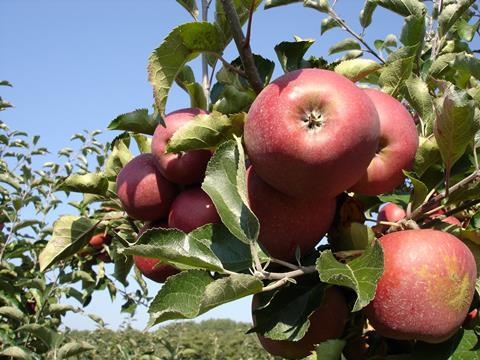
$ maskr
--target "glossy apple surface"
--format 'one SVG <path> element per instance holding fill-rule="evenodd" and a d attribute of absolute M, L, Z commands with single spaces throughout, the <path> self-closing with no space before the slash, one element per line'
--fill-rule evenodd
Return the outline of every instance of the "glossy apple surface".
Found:
<path fill-rule="evenodd" d="M 397 222 L 405 218 L 406 217 L 406 213 L 404 209 L 398 205 L 394 203 L 387 203 L 382 207 L 378 213 L 377 220 L 380 221 Z"/>
<path fill-rule="evenodd" d="M 195 116 L 202 114 L 208 114 L 204 110 L 196 108 L 187 108 L 178 110 L 167 115 L 164 119 L 166 127 L 158 125 L 153 136 L 152 143 L 152 152 L 162 175 L 170 181 L 179 184 L 192 184 L 201 183 L 204 177 L 207 164 L 211 156 L 210 150 L 197 150 L 179 153 L 179 154 L 172 153 L 166 154 L 165 152 L 168 142 L 172 136 L 180 127 L 193 120 Z"/>
<path fill-rule="evenodd" d="M 332 198 L 355 184 L 366 170 L 377 149 L 379 139 L 380 127 L 376 110 L 368 96 L 348 79 L 331 71 L 316 69 L 302 69 L 287 73 L 274 81 L 262 90 L 251 106 L 245 126 L 244 137 L 246 148 L 250 159 L 258 175 L 271 186 L 288 195 L 307 198 L 316 197 Z"/>
<path fill-rule="evenodd" d="M 453 235 L 437 230 L 424 229 L 401 231 L 388 234 L 379 239 L 384 253 L 384 273 L 378 283 L 374 300 L 365 308 L 365 312 L 372 326 L 383 336 L 400 340 L 419 340 L 432 343 L 439 343 L 449 338 L 459 329 L 467 314 L 474 295 L 477 271 L 474 257 L 466 245 Z"/>
<path fill-rule="evenodd" d="M 379 147 L 375 156 L 372 160 L 363 176 L 350 190 L 365 195 L 376 195 L 392 191 L 404 181 L 404 177 L 403 170 L 408 170 L 412 167 L 419 141 L 417 132 L 414 121 L 405 107 L 397 100 L 391 96 L 378 90 L 372 89 L 365 89 L 364 91 L 368 96 L 375 106 L 378 113 L 380 124 L 380 138 Z"/>
<path fill-rule="evenodd" d="M 260 221 L 259 241 L 271 256 L 287 261 L 295 261 L 295 252 L 298 245 L 303 256 L 312 251 L 328 230 L 332 223 L 335 214 L 336 204 L 335 198 L 316 199 L 309 198 L 303 199 L 290 197 L 273 188 L 261 179 L 256 173 L 252 166 L 247 169 L 247 188 L 250 207 Z"/>
<path fill-rule="evenodd" d="M 133 256 L 134 263 L 143 275 L 152 280 L 159 283 L 164 283 L 169 276 L 179 273 L 179 270 L 172 266 L 167 264 L 162 264 L 159 259 L 151 258 L 140 256 Z"/>
<path fill-rule="evenodd" d="M 268 352 L 273 355 L 289 359 L 301 359 L 309 355 L 314 349 L 315 345 L 327 340 L 339 338 L 342 334 L 347 320 L 348 310 L 344 297 L 338 289 L 331 287 L 326 290 L 324 300 L 321 306 L 309 317 L 310 325 L 304 337 L 298 341 L 278 340 L 274 340 L 267 338 L 263 335 L 257 334 L 262 347 Z M 258 306 L 258 300 L 255 294 L 252 303 L 252 311 Z M 255 325 L 255 316 L 253 313 L 253 321 Z"/>
<path fill-rule="evenodd" d="M 117 194 L 122 204 L 122 206 L 128 215 L 135 219 L 149 221 L 164 218 L 168 213 L 171 204 L 176 196 L 177 190 L 175 186 L 161 175 L 154 163 L 153 155 L 148 153 L 139 155 L 126 164 L 117 177 Z"/>
<path fill-rule="evenodd" d="M 178 229 L 188 233 L 197 228 L 210 223 L 219 223 L 221 220 L 213 203 L 209 196 L 199 187 L 195 187 L 182 191 L 176 198 L 171 207 L 168 219 L 168 223 L 169 227 Z"/>
<path fill-rule="evenodd" d="M 90 246 L 91 246 L 96 249 L 100 249 L 103 248 L 103 245 L 109 245 L 111 242 L 111 236 L 107 234 L 107 235 L 103 234 L 97 234 L 93 236 L 92 237 L 89 242 Z"/>

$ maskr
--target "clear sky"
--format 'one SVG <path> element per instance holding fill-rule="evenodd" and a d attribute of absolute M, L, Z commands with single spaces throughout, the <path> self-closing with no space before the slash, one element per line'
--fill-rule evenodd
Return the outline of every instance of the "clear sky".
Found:
<path fill-rule="evenodd" d="M 14 104 L 15 108 L 2 113 L 1 119 L 12 128 L 41 136 L 41 142 L 53 153 L 69 145 L 70 136 L 82 130 L 106 129 L 109 122 L 119 114 L 146 107 L 150 108 L 153 101 L 151 88 L 147 80 L 146 66 L 148 57 L 172 28 L 191 19 L 187 12 L 173 0 L 41 0 L 0 0 L 0 31 L 2 38 L 0 49 L 0 80 L 7 79 L 15 86 L 11 89 L 2 87 L 0 96 Z M 264 11 L 263 7 L 255 14 L 252 31 L 252 50 L 268 58 L 277 60 L 273 47 L 281 41 L 291 41 L 294 35 L 318 40 L 306 55 L 326 56 L 328 48 L 334 43 L 350 36 L 339 29 L 333 29 L 320 37 L 320 22 L 325 15 L 303 7 L 299 4 Z M 113 328 L 117 328 L 125 318 L 120 313 L 120 302 L 111 303 L 108 295 L 105 291 L 95 294 L 93 301 L 85 310 L 99 315 Z M 374 21 L 366 36 L 370 43 L 392 32 L 398 35 L 403 19 L 380 9 L 374 14 Z M 239 321 L 250 321 L 250 299 L 244 299 L 213 310 L 200 318 L 229 318 Z M 356 0 L 338 0 L 336 10 L 357 32 L 361 30 L 357 17 L 364 1 Z M 173 88 L 167 104 L 167 111 L 189 106 L 188 97 L 181 90 Z M 70 315 L 65 318 L 65 325 L 79 329 L 95 328 L 95 323 L 84 316 Z M 147 320 L 146 311 L 140 311 L 135 318 L 134 327 L 143 328 Z M 231 60 L 237 56 L 233 46 L 228 47 L 225 58 Z M 106 132 L 101 139 L 109 140 L 116 136 L 116 132 Z M 156 284 L 149 282 L 152 295 L 160 287 Z M 279 76 L 282 71 L 278 63 L 273 76 Z M 199 80 L 200 75 L 197 61 L 194 66 Z"/>

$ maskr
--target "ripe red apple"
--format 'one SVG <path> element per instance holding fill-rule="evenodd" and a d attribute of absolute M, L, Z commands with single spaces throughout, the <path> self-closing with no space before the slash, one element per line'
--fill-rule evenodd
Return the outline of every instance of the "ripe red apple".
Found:
<path fill-rule="evenodd" d="M 297 197 L 317 197 L 332 198 L 349 188 L 360 179 L 374 156 L 378 145 L 380 129 L 377 113 L 373 104 L 365 93 L 346 78 L 331 71 L 316 69 L 302 69 L 287 73 L 274 81 L 262 90 L 251 106 L 245 126 L 244 138 L 248 155 L 258 175 L 271 186 L 286 194 Z"/>
<path fill-rule="evenodd" d="M 161 263 L 161 260 L 158 259 L 139 256 L 133 256 L 134 263 L 143 275 L 152 280 L 159 283 L 164 283 L 169 276 L 179 273 L 180 271 L 174 267 L 170 265 Z"/>
<path fill-rule="evenodd" d="M 142 274 L 152 280 L 160 283 L 164 283 L 168 277 L 175 274 L 179 272 L 179 270 L 172 266 L 167 264 L 162 264 L 159 259 L 140 256 L 132 256 L 135 264 Z M 147 223 L 141 228 L 138 234 L 139 238 L 146 230 L 153 228 L 168 228 L 168 224 L 165 220 L 161 220 L 155 222 Z"/>
<path fill-rule="evenodd" d="M 309 355 L 314 349 L 315 345 L 327 340 L 339 338 L 342 334 L 348 317 L 348 309 L 344 298 L 340 291 L 333 287 L 326 289 L 324 301 L 321 306 L 309 317 L 310 325 L 304 337 L 298 341 L 278 340 L 273 340 L 257 333 L 257 335 L 263 348 L 272 355 L 279 356 L 289 359 L 300 359 Z M 253 316 L 253 321 L 255 325 L 255 315 L 254 311 L 257 307 L 259 303 L 257 295 L 254 295 L 252 303 Z"/>
<path fill-rule="evenodd" d="M 110 235 L 101 233 L 102 234 L 97 234 L 93 236 L 92 237 L 89 241 L 89 245 L 94 248 L 97 249 L 102 249 L 104 245 L 110 245 L 112 239 Z"/>
<path fill-rule="evenodd" d="M 449 338 L 459 329 L 467 314 L 474 295 L 477 270 L 474 257 L 466 245 L 453 235 L 437 230 L 424 229 L 401 231 L 388 234 L 379 239 L 384 253 L 384 273 L 378 283 L 374 300 L 364 309 L 372 327 L 383 336 L 400 340 L 419 340 L 432 343 L 439 343 Z"/>
<path fill-rule="evenodd" d="M 397 222 L 405 218 L 406 217 L 406 213 L 403 208 L 402 208 L 394 203 L 387 203 L 382 207 L 378 213 L 377 219 L 378 221 Z"/>
<path fill-rule="evenodd" d="M 172 153 L 166 154 L 165 152 L 168 142 L 175 132 L 182 126 L 194 119 L 195 116 L 208 113 L 203 110 L 197 108 L 179 109 L 167 115 L 164 119 L 166 127 L 158 125 L 153 136 L 152 143 L 152 151 L 159 169 L 163 176 L 174 183 L 181 184 L 190 184 L 201 183 L 204 177 L 207 164 L 211 156 L 210 150 L 197 150 L 179 153 L 179 154 Z"/>
<path fill-rule="evenodd" d="M 155 165 L 153 155 L 145 153 L 138 156 L 128 162 L 118 175 L 117 180 L 117 194 L 125 211 L 133 218 L 140 220 L 155 220 L 163 218 L 167 215 L 171 204 L 174 199 L 177 192 L 176 187 L 162 176 Z"/>
<path fill-rule="evenodd" d="M 380 120 L 380 138 L 379 147 L 375 156 L 361 178 L 350 190 L 365 195 L 376 195 L 393 191 L 398 186 L 404 181 L 404 177 L 403 170 L 408 170 L 412 167 L 419 141 L 417 132 L 414 121 L 408 111 L 401 103 L 391 96 L 378 90 L 372 89 L 365 89 L 364 91 L 368 96 L 375 106 Z"/>
<path fill-rule="evenodd" d="M 168 219 L 168 224 L 170 228 L 176 228 L 185 232 L 188 233 L 197 228 L 206 224 L 213 223 L 219 223 L 221 220 L 213 203 L 209 196 L 199 187 L 195 187 L 182 191 L 176 198 L 171 207 Z"/>
<path fill-rule="evenodd" d="M 305 255 L 312 251 L 328 230 L 332 223 L 335 214 L 336 204 L 335 198 L 316 199 L 312 198 L 293 198 L 278 191 L 262 180 L 251 166 L 247 171 L 247 184 L 249 203 L 252 210 L 256 215 L 260 223 L 259 241 L 271 256 L 287 261 L 295 260 L 295 253 L 297 246 L 301 249 L 301 254 Z"/>

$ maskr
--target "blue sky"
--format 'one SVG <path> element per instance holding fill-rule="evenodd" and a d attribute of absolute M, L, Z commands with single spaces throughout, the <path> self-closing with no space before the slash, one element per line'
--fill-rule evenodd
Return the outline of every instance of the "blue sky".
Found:
<path fill-rule="evenodd" d="M 2 43 L 0 53 L 0 80 L 7 79 L 15 86 L 11 89 L 2 87 L 0 96 L 14 104 L 15 108 L 2 113 L 1 119 L 12 128 L 41 136 L 41 143 L 53 152 L 70 145 L 70 136 L 84 129 L 92 130 L 96 129 L 105 130 L 109 122 L 119 114 L 146 107 L 150 108 L 153 101 L 151 88 L 147 80 L 146 66 L 148 57 L 172 28 L 191 19 L 187 12 L 173 0 L 81 0 L 1 0 L 0 5 L 0 28 Z M 255 15 L 252 32 L 252 50 L 272 60 L 277 58 L 272 47 L 282 41 L 291 41 L 294 35 L 317 40 L 306 55 L 326 56 L 328 48 L 334 43 L 350 36 L 339 29 L 332 29 L 320 38 L 320 22 L 325 15 L 296 4 L 264 11 L 262 7 Z M 113 328 L 117 328 L 125 318 L 120 313 L 120 300 L 112 304 L 105 290 L 95 295 L 86 312 L 98 314 Z M 368 28 L 366 37 L 371 44 L 376 39 L 382 39 L 389 33 L 399 33 L 403 19 L 380 9 L 375 13 L 372 27 Z M 244 299 L 213 310 L 200 318 L 229 318 L 240 321 L 250 321 L 250 299 Z M 359 32 L 358 15 L 364 1 L 354 0 L 338 0 L 336 11 Z M 167 104 L 167 111 L 189 106 L 188 97 L 179 88 L 173 88 Z M 95 328 L 95 323 L 84 316 L 72 315 L 65 319 L 65 325 L 78 329 Z M 143 329 L 147 320 L 146 311 L 140 311 L 133 325 Z M 232 44 L 225 53 L 225 58 L 231 60 L 237 56 Z M 106 131 L 102 136 L 102 140 L 110 140 L 119 133 Z M 156 283 L 149 282 L 152 295 L 159 287 Z M 199 62 L 195 61 L 193 66 L 199 80 Z M 277 62 L 274 78 L 283 72 Z"/>

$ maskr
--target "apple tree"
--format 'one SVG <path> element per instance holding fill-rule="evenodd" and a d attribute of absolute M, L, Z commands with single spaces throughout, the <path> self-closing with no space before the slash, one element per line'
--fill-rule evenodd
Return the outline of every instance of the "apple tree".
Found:
<path fill-rule="evenodd" d="M 102 166 L 94 171 L 81 168 L 60 180 L 62 191 L 83 193 L 78 215 L 59 218 L 53 225 L 53 234 L 38 258 L 42 272 L 81 254 L 93 235 L 101 233 L 112 240 L 104 249 L 115 266 L 115 278 L 124 283 L 132 270 L 165 283 L 149 305 L 150 327 L 173 319 L 192 319 L 219 305 L 253 294 L 251 333 L 256 333 L 263 347 L 272 354 L 286 358 L 352 359 L 377 358 L 476 358 L 480 331 L 478 313 L 480 284 L 477 275 L 480 247 L 480 172 L 478 156 L 480 120 L 480 64 L 472 45 L 479 33 L 480 12 L 475 1 L 366 0 L 357 24 L 348 24 L 335 9 L 336 0 L 254 0 L 176 1 L 192 15 L 192 21 L 175 27 L 151 54 L 147 69 L 155 100 L 152 111 L 143 108 L 116 117 L 108 129 L 122 132 L 110 145 Z M 305 56 L 314 41 L 297 38 L 274 45 L 277 62 L 255 53 L 250 44 L 254 12 L 299 3 L 318 14 L 322 32 L 341 31 L 348 37 L 330 47 L 329 54 L 344 54 L 333 62 L 317 55 Z M 404 25 L 394 34 L 370 43 L 364 38 L 380 7 L 403 19 Z M 191 103 L 173 113 L 165 114 L 168 94 L 174 83 L 188 93 Z M 239 57 L 225 60 L 223 51 L 234 40 Z M 195 74 L 188 63 L 201 55 L 202 74 Z M 286 73 L 272 80 L 275 63 Z"/>

